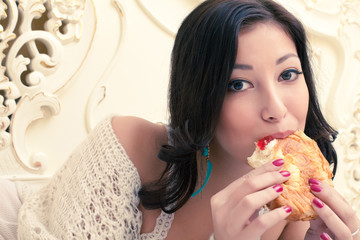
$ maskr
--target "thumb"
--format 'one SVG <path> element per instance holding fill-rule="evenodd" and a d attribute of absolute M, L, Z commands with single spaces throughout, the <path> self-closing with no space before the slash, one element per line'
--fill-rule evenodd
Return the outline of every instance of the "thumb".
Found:
<path fill-rule="evenodd" d="M 322 220 L 322 219 L 318 217 L 317 219 L 313 220 L 310 221 L 310 226 L 306 233 L 305 240 L 308 240 L 319 239 L 321 234 L 324 232 L 326 232 L 328 230 L 326 225 L 325 224 Z"/>

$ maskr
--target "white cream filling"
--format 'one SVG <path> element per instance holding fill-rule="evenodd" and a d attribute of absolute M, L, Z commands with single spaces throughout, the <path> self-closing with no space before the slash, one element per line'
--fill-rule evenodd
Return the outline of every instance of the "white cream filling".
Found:
<path fill-rule="evenodd" d="M 253 153 L 250 157 L 247 158 L 249 165 L 253 167 L 254 168 L 256 168 L 268 162 L 275 160 L 273 157 L 272 151 L 278 140 L 276 139 L 275 139 L 271 141 L 266 145 L 264 150 L 260 150 L 260 149 L 257 145 L 257 143 L 255 143 L 256 147 L 255 151 Z M 283 152 L 279 153 L 277 154 L 279 154 L 278 158 L 282 158 L 284 157 L 282 153 Z"/>

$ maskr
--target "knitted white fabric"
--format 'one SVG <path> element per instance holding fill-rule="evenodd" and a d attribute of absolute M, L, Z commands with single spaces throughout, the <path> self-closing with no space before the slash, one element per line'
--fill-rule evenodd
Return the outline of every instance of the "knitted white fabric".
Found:
<path fill-rule="evenodd" d="M 21 206 L 21 202 L 18 196 L 16 187 L 14 183 L 4 179 L 0 179 L 0 201 L 1 199 L 0 208 L 0 240 L 11 239 L 16 239 L 17 227 L 17 220 L 18 210 Z"/>
<path fill-rule="evenodd" d="M 98 124 L 96 128 L 83 143 L 74 152 L 67 161 L 54 176 L 48 185 L 39 190 L 36 194 L 21 196 L 24 202 L 19 212 L 18 239 L 25 239 L 149 239 L 165 239 L 173 219 L 173 214 L 169 215 L 163 212 L 158 216 L 156 227 L 152 233 L 140 234 L 142 215 L 138 209 L 139 199 L 138 194 L 141 184 L 137 170 L 120 144 L 111 126 L 111 118 L 108 118 Z"/>

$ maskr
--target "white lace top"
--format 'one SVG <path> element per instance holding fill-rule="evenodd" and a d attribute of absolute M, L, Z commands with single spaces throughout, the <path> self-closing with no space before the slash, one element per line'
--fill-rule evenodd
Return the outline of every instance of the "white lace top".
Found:
<path fill-rule="evenodd" d="M 67 161 L 54 176 L 48 185 L 42 188 L 36 194 L 30 194 L 25 191 L 20 193 L 23 203 L 19 213 L 18 238 L 23 239 L 142 239 L 165 239 L 173 221 L 173 214 L 161 213 L 157 220 L 155 229 L 152 233 L 140 234 L 142 222 L 142 214 L 137 207 L 140 201 L 138 195 L 141 184 L 137 170 L 116 137 L 111 125 L 111 118 L 107 118 L 99 124 L 89 136 L 74 152 Z"/>

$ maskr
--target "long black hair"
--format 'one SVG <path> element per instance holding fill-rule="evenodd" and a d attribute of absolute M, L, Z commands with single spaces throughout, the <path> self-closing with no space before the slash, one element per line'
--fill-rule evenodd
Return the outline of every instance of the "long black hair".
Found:
<path fill-rule="evenodd" d="M 305 129 L 305 133 L 316 141 L 328 161 L 335 164 L 335 170 L 337 160 L 336 153 L 332 145 L 337 133 L 327 122 L 321 112 L 318 101 L 310 62 L 308 54 L 308 44 L 304 28 L 300 21 L 280 5 L 270 0 L 209 0 L 202 3 L 187 16 L 178 30 L 172 53 L 169 91 L 170 131 L 171 145 L 163 145 L 159 153 L 159 158 L 167 162 L 167 166 L 159 181 L 143 186 L 139 193 L 143 206 L 150 209 L 161 208 L 166 212 L 171 213 L 182 207 L 194 191 L 198 177 L 197 152 L 208 145 L 213 137 L 236 58 L 238 38 L 239 33 L 259 22 L 274 22 L 280 25 L 291 38 L 295 44 L 309 92 L 309 105 Z"/>

